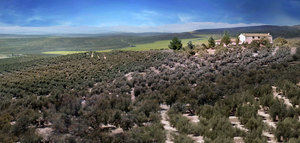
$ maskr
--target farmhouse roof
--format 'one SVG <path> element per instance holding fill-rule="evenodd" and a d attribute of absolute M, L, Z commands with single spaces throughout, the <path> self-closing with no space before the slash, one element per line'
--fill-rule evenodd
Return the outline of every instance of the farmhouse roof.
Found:
<path fill-rule="evenodd" d="M 247 37 L 254 37 L 252 36 L 257 37 L 259 36 L 264 37 L 271 37 L 270 33 L 243 33 L 241 34 Z"/>
<path fill-rule="evenodd" d="M 230 42 L 235 42 L 237 40 L 234 38 L 229 39 L 232 41 Z M 221 39 L 217 39 L 219 40 L 215 40 L 215 42 L 221 42 Z"/>

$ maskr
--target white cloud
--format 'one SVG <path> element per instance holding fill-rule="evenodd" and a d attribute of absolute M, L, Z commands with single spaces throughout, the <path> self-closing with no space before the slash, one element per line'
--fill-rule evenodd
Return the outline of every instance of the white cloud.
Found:
<path fill-rule="evenodd" d="M 26 20 L 27 22 L 38 21 L 43 21 L 43 18 L 39 16 L 35 16 L 31 17 Z"/>
<path fill-rule="evenodd" d="M 0 26 L 0 34 L 95 34 L 99 33 L 116 32 L 133 32 L 137 33 L 142 32 L 174 32 L 172 33 L 179 32 L 186 32 L 201 29 L 223 28 L 240 27 L 251 26 L 262 25 L 264 24 L 256 23 L 252 23 L 250 24 L 240 23 L 233 24 L 225 23 L 203 22 L 188 22 L 190 23 L 178 24 L 172 24 L 156 26 L 112 26 L 100 27 L 78 26 L 61 26 L 39 27 L 31 27 L 9 26 Z"/>
<path fill-rule="evenodd" d="M 143 10 L 143 11 L 132 13 L 132 15 L 135 19 L 140 20 L 152 20 L 152 18 L 153 18 L 159 15 L 160 14 L 155 11 L 149 10 Z"/>
<path fill-rule="evenodd" d="M 204 22 L 188 22 L 190 23 L 178 24 L 172 24 L 157 26 L 119 26 L 111 27 L 114 31 L 131 32 L 174 32 L 172 33 L 179 32 L 186 32 L 200 29 L 204 29 L 223 28 L 242 27 L 251 26 L 263 25 L 264 24 L 256 23 L 247 24 L 243 23 L 238 23 L 234 24 L 224 23 Z"/>
<path fill-rule="evenodd" d="M 0 26 L 0 34 L 93 34 L 109 32 L 104 29 L 105 28 L 97 27 L 79 26 L 58 26 L 40 27 L 30 27 L 12 26 Z"/>
<path fill-rule="evenodd" d="M 184 14 L 180 14 L 179 13 L 178 18 L 180 21 L 181 22 L 185 23 L 189 22 L 194 18 L 192 16 Z"/>
<path fill-rule="evenodd" d="M 160 13 L 155 12 L 157 11 L 149 10 L 143 10 L 142 12 L 143 14 L 152 15 L 158 15 Z"/>

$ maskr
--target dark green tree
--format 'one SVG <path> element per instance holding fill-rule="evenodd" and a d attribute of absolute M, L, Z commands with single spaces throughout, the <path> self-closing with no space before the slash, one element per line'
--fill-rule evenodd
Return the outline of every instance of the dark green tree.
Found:
<path fill-rule="evenodd" d="M 187 47 L 191 50 L 195 48 L 195 45 L 191 42 L 193 41 L 189 41 L 187 44 Z"/>
<path fill-rule="evenodd" d="M 208 44 L 209 48 L 215 47 L 215 39 L 214 41 L 213 37 L 210 37 L 208 40 Z"/>
<path fill-rule="evenodd" d="M 236 38 L 236 45 L 239 45 L 240 40 L 238 36 Z"/>
<path fill-rule="evenodd" d="M 278 124 L 277 128 L 275 132 L 275 134 L 278 140 L 281 141 L 282 138 L 284 142 L 286 142 L 290 139 L 293 138 L 297 138 L 299 137 L 299 133 L 300 123 L 296 120 L 292 118 L 287 118 L 282 121 L 278 122 Z"/>
<path fill-rule="evenodd" d="M 259 50 L 260 46 L 260 42 L 257 40 L 253 40 L 250 45 L 251 49 L 252 47 L 255 53 L 256 52 Z"/>
<path fill-rule="evenodd" d="M 182 45 L 181 40 L 180 40 L 176 37 L 174 37 L 170 43 L 169 48 L 175 50 L 181 50 L 182 49 Z"/>
<path fill-rule="evenodd" d="M 260 41 L 260 45 L 261 44 L 265 46 L 270 46 L 270 42 L 267 38 L 264 38 L 260 39 L 259 43 Z"/>
<path fill-rule="evenodd" d="M 230 44 L 231 41 L 230 36 L 228 32 L 229 31 L 225 31 L 223 36 L 221 40 L 221 46 L 223 44 L 227 45 Z"/>

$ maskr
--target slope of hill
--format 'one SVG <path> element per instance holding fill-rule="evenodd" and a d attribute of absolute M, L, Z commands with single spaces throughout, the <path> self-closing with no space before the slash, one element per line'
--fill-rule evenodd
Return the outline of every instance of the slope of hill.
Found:
<path fill-rule="evenodd" d="M 281 36 L 282 37 L 289 38 L 300 37 L 300 31 L 299 26 L 276 26 L 267 25 L 263 26 L 243 27 L 232 28 L 214 29 L 197 30 L 192 32 L 180 33 L 119 33 L 97 34 L 87 34 L 65 35 L 4 35 L 0 36 L 0 54 L 40 54 L 46 52 L 67 51 L 92 51 L 111 50 L 124 48 L 139 45 L 143 46 L 148 48 L 152 46 L 157 46 L 155 42 L 159 42 L 172 39 L 173 37 L 177 37 L 181 39 L 200 38 L 205 38 L 209 35 L 214 34 L 221 34 L 225 31 L 229 31 L 232 36 L 245 32 L 260 32 L 271 33 L 274 38 Z M 163 48 L 167 48 L 168 42 L 163 44 Z M 140 45 L 142 44 L 148 44 L 146 45 Z"/>
<path fill-rule="evenodd" d="M 248 33 L 246 32 L 253 33 L 271 33 L 275 39 L 277 37 L 291 38 L 296 37 L 300 37 L 300 31 L 299 26 L 281 26 L 265 25 L 261 25 L 263 26 L 258 26 L 242 27 L 230 28 L 212 29 L 206 29 L 193 31 L 192 33 L 197 34 L 223 34 L 225 30 L 226 31 L 227 31 L 232 35 L 237 35 L 241 33 Z"/>
<path fill-rule="evenodd" d="M 260 142 L 266 142 L 265 131 L 274 136 L 279 140 L 297 140 L 299 136 L 299 126 L 298 118 L 300 111 L 296 106 L 300 100 L 297 94 L 300 90 L 296 84 L 300 81 L 299 76 L 300 64 L 290 64 L 293 59 L 290 53 L 290 49 L 282 47 L 273 54 L 274 49 L 262 49 L 257 55 L 253 55 L 254 48 L 244 50 L 237 48 L 222 52 L 216 55 L 188 56 L 183 53 L 167 51 L 121 52 L 97 53 L 93 52 L 63 56 L 40 58 L 38 62 L 26 60 L 23 68 L 15 68 L 11 67 L 0 75 L 0 142 L 97 142 L 157 142 L 161 143 L 173 136 L 174 142 L 192 142 L 193 136 L 200 136 L 208 142 L 218 142 L 225 141 L 232 142 L 236 136 L 242 138 L 247 142 L 255 141 Z M 293 106 L 288 108 L 279 100 L 275 100 L 271 95 L 272 86 L 276 86 L 283 91 L 284 95 L 292 101 Z M 269 127 L 263 118 L 258 113 L 262 107 L 269 110 L 265 113 L 276 122 L 277 128 Z M 238 116 L 241 123 L 246 130 L 239 129 L 231 125 L 229 116 Z M 189 121 L 188 117 L 182 116 L 187 113 L 195 116 L 200 119 L 196 124 Z M 165 127 L 166 121 L 178 132 L 167 134 Z"/>
<path fill-rule="evenodd" d="M 84 36 L 80 37 L 51 37 L 53 36 L 47 37 L 38 37 L 32 36 L 34 37 L 14 38 L 4 38 L 0 39 L 0 53 L 5 54 L 9 54 L 13 53 L 18 54 L 39 54 L 43 52 L 52 51 L 97 51 L 111 49 L 118 49 L 128 47 L 131 45 L 149 43 L 156 41 L 165 40 L 169 40 L 174 37 L 178 37 L 182 39 L 191 38 L 197 37 L 190 33 L 175 33 L 171 34 L 165 33 L 166 34 L 150 33 L 142 33 L 140 34 L 130 34 L 108 35 L 101 36 L 97 35 L 90 35 L 87 37 Z"/>

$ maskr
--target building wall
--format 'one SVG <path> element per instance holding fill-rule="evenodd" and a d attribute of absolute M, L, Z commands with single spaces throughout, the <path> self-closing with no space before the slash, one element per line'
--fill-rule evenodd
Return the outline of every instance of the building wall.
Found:
<path fill-rule="evenodd" d="M 239 37 L 240 42 L 239 43 L 241 44 L 245 42 L 246 38 L 244 35 L 240 34 Z"/>
<path fill-rule="evenodd" d="M 240 44 L 244 43 L 248 43 L 249 44 L 254 40 L 259 40 L 263 38 L 265 38 L 262 36 L 263 37 L 253 36 L 255 37 L 247 36 L 247 37 L 242 34 L 239 36 L 240 42 Z M 269 41 L 270 43 L 274 43 L 273 42 L 272 36 L 267 36 L 269 37 L 266 37 Z"/>
<path fill-rule="evenodd" d="M 259 40 L 265 37 L 261 36 L 261 37 L 256 36 L 252 37 L 253 36 L 246 36 L 242 34 L 239 35 L 239 41 L 240 39 L 239 44 L 246 43 L 250 44 L 253 40 Z M 270 36 L 266 38 L 271 42 L 269 43 L 273 43 L 273 41 L 272 36 Z M 215 42 L 217 43 L 215 44 L 220 45 L 220 42 L 218 41 Z M 234 42 L 230 43 L 233 45 L 236 45 L 236 43 Z"/>
<path fill-rule="evenodd" d="M 273 39 L 271 35 L 270 37 L 268 37 L 269 42 L 272 43 L 273 43 Z"/>
<path fill-rule="evenodd" d="M 254 40 L 253 37 L 246 37 L 245 43 L 248 43 L 249 44 Z"/>

